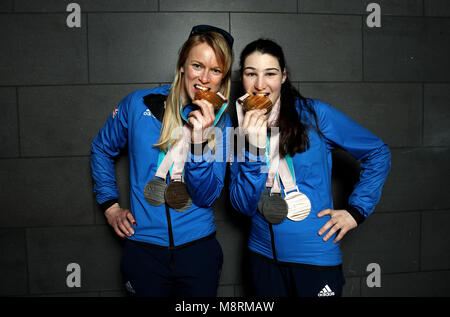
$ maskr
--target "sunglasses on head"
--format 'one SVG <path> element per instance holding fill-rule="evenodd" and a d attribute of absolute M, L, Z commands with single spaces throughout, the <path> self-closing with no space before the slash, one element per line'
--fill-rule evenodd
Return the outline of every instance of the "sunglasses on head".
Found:
<path fill-rule="evenodd" d="M 234 40 L 231 34 L 224 30 L 213 26 L 207 25 L 198 25 L 193 27 L 189 36 L 200 34 L 204 34 L 208 32 L 216 32 L 222 35 L 225 39 L 230 47 L 231 48 L 232 48 Z"/>

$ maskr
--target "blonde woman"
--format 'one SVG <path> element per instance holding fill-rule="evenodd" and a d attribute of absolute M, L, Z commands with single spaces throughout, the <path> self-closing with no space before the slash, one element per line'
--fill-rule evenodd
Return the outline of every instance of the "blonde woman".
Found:
<path fill-rule="evenodd" d="M 233 39 L 229 33 L 213 26 L 201 25 L 194 27 L 180 51 L 176 68 L 176 74 L 172 84 L 152 89 L 139 90 L 127 96 L 109 118 L 92 143 L 91 165 L 97 202 L 102 206 L 108 222 L 118 236 L 127 239 L 121 265 L 127 290 L 134 296 L 182 296 L 216 296 L 223 259 L 222 249 L 215 237 L 214 218 L 211 205 L 221 192 L 226 168 L 226 159 L 210 160 L 213 155 L 210 146 L 225 148 L 225 128 L 231 126 L 231 121 L 227 114 L 222 115 L 227 103 L 218 110 L 207 100 L 194 97 L 200 91 L 218 92 L 225 98 L 229 97 Z M 120 207 L 115 175 L 113 159 L 127 144 L 130 166 L 130 210 Z M 224 131 L 221 138 L 212 138 L 206 133 L 214 126 Z M 202 148 L 202 155 L 194 155 L 197 147 Z M 227 153 L 223 150 L 214 153 Z"/>

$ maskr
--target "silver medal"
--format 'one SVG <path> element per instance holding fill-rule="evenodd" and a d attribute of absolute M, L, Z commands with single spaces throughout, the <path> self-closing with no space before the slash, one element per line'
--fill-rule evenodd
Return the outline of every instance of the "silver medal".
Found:
<path fill-rule="evenodd" d="M 300 221 L 305 219 L 309 214 L 311 210 L 311 203 L 308 197 L 304 194 L 297 190 L 298 191 L 291 192 L 285 195 L 284 199 L 288 206 L 288 212 L 287 217 L 291 220 L 296 221 Z"/>
<path fill-rule="evenodd" d="M 165 181 L 164 180 L 155 178 L 156 179 L 153 179 L 147 183 L 144 189 L 144 197 L 149 204 L 153 206 L 159 206 L 165 203 L 165 198 L 164 196 L 167 185 Z"/>

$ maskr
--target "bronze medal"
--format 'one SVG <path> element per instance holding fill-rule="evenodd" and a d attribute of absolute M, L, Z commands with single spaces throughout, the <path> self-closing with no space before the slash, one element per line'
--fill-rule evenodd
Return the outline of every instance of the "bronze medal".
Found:
<path fill-rule="evenodd" d="M 165 181 L 162 179 L 154 178 L 156 179 L 153 179 L 147 183 L 144 189 L 144 197 L 149 204 L 153 206 L 159 206 L 165 203 L 164 195 L 167 185 Z"/>
<path fill-rule="evenodd" d="M 192 203 L 191 198 L 189 194 L 186 185 L 182 182 L 176 181 L 170 183 L 167 187 L 165 191 L 165 200 L 168 205 L 175 210 L 180 212 L 185 211 L 189 209 Z"/>
<path fill-rule="evenodd" d="M 269 223 L 274 224 L 278 224 L 282 222 L 287 217 L 288 211 L 288 206 L 286 202 L 280 194 L 273 194 L 266 198 L 262 208 L 262 213 L 264 217 Z"/>

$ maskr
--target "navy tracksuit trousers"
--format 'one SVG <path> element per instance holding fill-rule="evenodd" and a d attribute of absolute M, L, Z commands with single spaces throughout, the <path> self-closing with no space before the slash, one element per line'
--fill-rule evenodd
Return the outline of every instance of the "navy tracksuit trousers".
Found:
<path fill-rule="evenodd" d="M 223 262 L 222 248 L 214 236 L 204 240 L 200 240 L 186 246 L 173 249 L 166 248 L 130 240 L 126 241 L 121 267 L 127 290 L 132 296 L 145 297 L 217 297 L 217 290 Z"/>
<path fill-rule="evenodd" d="M 254 252 L 250 251 L 249 261 L 254 295 L 260 297 L 338 297 L 342 295 L 342 291 L 345 281 L 341 266 L 323 267 L 290 263 L 281 263 L 265 257 Z"/>

